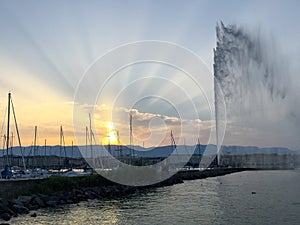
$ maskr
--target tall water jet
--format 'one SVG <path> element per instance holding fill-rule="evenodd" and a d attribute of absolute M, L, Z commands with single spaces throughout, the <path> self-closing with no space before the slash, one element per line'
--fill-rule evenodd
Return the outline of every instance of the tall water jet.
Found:
<path fill-rule="evenodd" d="M 216 26 L 217 45 L 214 51 L 214 65 L 215 107 L 217 147 L 221 147 L 220 136 L 218 130 L 225 124 L 218 119 L 226 106 L 227 128 L 225 137 L 225 141 L 231 144 L 248 145 L 257 145 L 264 146 L 277 145 L 273 140 L 280 136 L 284 140 L 283 133 L 291 128 L 291 123 L 287 122 L 292 111 L 295 106 L 291 106 L 291 92 L 288 62 L 286 58 L 281 54 L 272 38 L 266 38 L 259 29 L 248 29 L 234 25 L 225 26 L 222 22 Z M 225 105 L 220 100 L 221 91 L 224 96 Z M 288 143 L 291 139 L 287 140 L 283 145 Z"/>

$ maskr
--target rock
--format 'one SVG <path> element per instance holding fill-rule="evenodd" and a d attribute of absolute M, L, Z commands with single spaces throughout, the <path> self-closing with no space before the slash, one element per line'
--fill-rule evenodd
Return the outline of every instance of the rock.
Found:
<path fill-rule="evenodd" d="M 36 204 L 30 204 L 26 207 L 30 210 L 36 210 L 40 208 L 40 206 Z"/>
<path fill-rule="evenodd" d="M 1 203 L 0 206 L 0 214 L 8 213 L 10 216 L 16 216 L 17 214 L 12 210 L 7 206 L 9 205 L 5 205 Z"/>
<path fill-rule="evenodd" d="M 73 189 L 73 194 L 77 196 L 78 195 L 84 195 L 84 192 L 82 190 L 78 189 Z"/>
<path fill-rule="evenodd" d="M 14 205 L 22 205 L 23 207 L 23 203 L 19 201 L 16 199 L 11 199 L 13 200 L 8 200 L 8 206 L 11 207 Z"/>
<path fill-rule="evenodd" d="M 75 198 L 72 198 L 72 203 L 79 203 L 79 199 Z"/>
<path fill-rule="evenodd" d="M 58 202 L 58 204 L 62 205 L 66 204 L 66 201 L 64 199 L 60 199 Z"/>
<path fill-rule="evenodd" d="M 4 205 L 3 206 L 0 202 L 0 213 L 3 212 L 5 212 L 8 207 Z"/>
<path fill-rule="evenodd" d="M 1 213 L 0 216 L 1 219 L 5 221 L 9 221 L 11 219 L 11 215 L 8 213 Z"/>
<path fill-rule="evenodd" d="M 6 208 L 6 212 L 10 214 L 12 216 L 17 216 L 17 213 L 16 213 L 12 210 L 10 208 Z"/>
<path fill-rule="evenodd" d="M 66 203 L 69 204 L 71 204 L 75 202 L 71 199 L 66 199 Z"/>
<path fill-rule="evenodd" d="M 29 209 L 22 205 L 15 204 L 12 206 L 12 210 L 17 213 L 20 214 L 27 214 L 29 213 Z"/>
<path fill-rule="evenodd" d="M 56 207 L 57 205 L 57 201 L 51 200 L 50 200 L 46 202 L 46 205 L 50 207 Z"/>
<path fill-rule="evenodd" d="M 37 214 L 35 212 L 30 215 L 32 217 L 37 217 Z"/>
<path fill-rule="evenodd" d="M 75 196 L 74 197 L 79 200 L 83 200 L 84 199 L 84 195 L 78 194 Z"/>
<path fill-rule="evenodd" d="M 36 194 L 38 195 L 34 195 L 34 197 L 38 197 L 42 199 L 49 197 L 47 196 L 49 195 L 41 194 Z"/>
<path fill-rule="evenodd" d="M 63 204 L 67 203 L 71 204 L 69 203 L 73 203 L 72 198 L 73 200 L 73 194 L 71 192 L 67 192 L 63 195 L 59 195 L 58 198 L 59 196 L 58 200 L 60 203 L 64 202 Z"/>
<path fill-rule="evenodd" d="M 5 199 L 0 198 L 0 205 L 4 207 L 8 207 L 8 201 Z"/>
<path fill-rule="evenodd" d="M 93 191 L 87 190 L 86 192 L 85 190 L 85 195 L 87 199 L 94 199 L 95 197 L 95 193 Z"/>
<path fill-rule="evenodd" d="M 37 196 L 33 198 L 32 203 L 34 205 L 38 205 L 40 207 L 45 207 L 46 206 L 44 202 L 40 197 Z"/>
<path fill-rule="evenodd" d="M 58 202 L 59 200 L 58 196 L 52 195 L 48 197 L 47 201 L 53 201 Z"/>
<path fill-rule="evenodd" d="M 32 198 L 32 196 L 18 196 L 17 201 L 22 203 L 23 205 L 27 205 L 31 202 Z"/>

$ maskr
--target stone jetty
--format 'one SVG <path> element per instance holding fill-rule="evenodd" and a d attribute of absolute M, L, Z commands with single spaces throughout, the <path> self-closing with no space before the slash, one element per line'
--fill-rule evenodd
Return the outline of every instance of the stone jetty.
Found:
<path fill-rule="evenodd" d="M 34 217 L 38 216 L 33 210 L 50 207 L 60 207 L 66 204 L 72 204 L 91 199 L 111 198 L 122 197 L 132 194 L 146 191 L 150 189 L 182 183 L 186 180 L 201 179 L 209 177 L 220 176 L 236 172 L 243 171 L 247 169 L 222 168 L 218 168 L 214 169 L 208 169 L 203 171 L 191 170 L 181 171 L 165 181 L 153 185 L 147 186 L 135 187 L 116 184 L 98 175 L 90 175 L 94 178 L 89 180 L 89 177 L 57 178 L 51 178 L 55 181 L 48 180 L 24 181 L 2 181 L 0 188 L 1 193 L 0 202 L 0 221 L 8 221 L 13 217 L 24 214 L 32 213 L 31 216 Z M 52 186 L 51 193 L 46 194 L 41 191 L 44 186 L 42 185 Z M 9 190 L 5 190 L 5 186 L 10 188 L 10 195 L 6 195 L 2 192 Z M 24 182 L 25 184 L 23 190 L 20 187 Z M 26 193 L 26 189 L 31 193 L 23 194 L 21 193 Z M 18 185 L 18 188 L 12 187 Z M 61 183 L 65 183 L 65 187 Z"/>

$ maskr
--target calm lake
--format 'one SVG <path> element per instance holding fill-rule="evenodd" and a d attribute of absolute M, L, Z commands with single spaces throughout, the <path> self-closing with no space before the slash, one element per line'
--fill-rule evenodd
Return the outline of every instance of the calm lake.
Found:
<path fill-rule="evenodd" d="M 300 170 L 293 171 L 249 171 L 218 177 L 189 181 L 169 187 L 158 188 L 144 193 L 135 194 L 127 197 L 107 200 L 94 200 L 72 205 L 68 205 L 58 209 L 44 209 L 36 211 L 38 216 L 34 219 L 27 215 L 11 219 L 10 224 L 103 224 L 219 224 L 271 224 L 300 224 Z"/>

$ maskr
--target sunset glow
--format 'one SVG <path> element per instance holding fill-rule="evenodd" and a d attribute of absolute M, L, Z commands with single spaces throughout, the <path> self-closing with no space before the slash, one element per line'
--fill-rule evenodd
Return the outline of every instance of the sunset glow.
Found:
<path fill-rule="evenodd" d="M 16 112 L 22 145 L 27 146 L 32 144 L 34 136 L 34 127 L 38 126 L 37 143 L 42 146 L 47 138 L 47 145 L 59 145 L 59 127 L 63 127 L 66 145 L 76 144 L 85 144 L 85 130 L 89 125 L 89 112 L 95 124 L 94 132 L 98 144 L 118 144 L 117 130 L 121 144 L 129 145 L 129 110 L 136 110 L 133 119 L 133 142 L 138 145 L 153 146 L 169 144 L 170 129 L 176 135 L 186 138 L 186 143 L 192 145 L 197 143 L 199 127 L 201 126 L 200 139 L 204 143 L 209 141 L 211 124 L 214 124 L 214 118 L 210 111 L 215 107 L 206 103 L 206 99 L 199 89 L 183 71 L 163 64 L 150 62 L 133 64 L 125 64 L 114 75 L 103 70 L 97 71 L 97 63 L 99 59 L 121 46 L 148 40 L 156 40 L 180 46 L 190 51 L 202 61 L 211 77 L 213 69 L 213 50 L 216 46 L 215 24 L 221 19 L 226 23 L 237 20 L 229 13 L 220 9 L 220 15 L 211 14 L 213 8 L 208 8 L 200 1 L 194 1 L 190 4 L 171 4 L 173 8 L 170 10 L 170 3 L 155 4 L 142 1 L 124 4 L 120 2 L 108 3 L 93 1 L 86 5 L 79 2 L 65 2 L 57 5 L 50 1 L 18 3 L 7 1 L 0 1 L 0 80 L 0 120 L 2 127 L 1 144 L 5 133 L 7 121 L 5 116 L 7 104 L 7 93 L 11 92 Z M 298 29 L 289 29 L 299 25 L 295 20 L 282 23 L 275 18 L 269 20 L 260 3 L 253 3 L 240 21 L 241 24 L 255 24 L 251 7 L 257 14 L 256 20 L 265 21 L 261 25 L 273 31 L 278 41 L 291 56 L 288 60 L 297 64 L 291 66 L 293 90 L 299 90 L 298 68 L 297 33 Z M 268 137 L 259 135 L 259 130 L 254 130 L 236 138 L 233 126 L 226 126 L 225 145 L 285 146 L 295 149 L 299 149 L 298 124 L 294 123 L 296 128 L 291 132 L 286 128 L 277 133 L 270 128 Z M 88 91 L 82 93 L 83 97 L 87 97 L 92 92 L 100 98 L 89 100 L 92 102 L 79 102 L 74 96 L 79 85 L 94 64 L 96 70 L 90 71 L 97 79 L 88 79 Z M 159 56 L 176 59 L 182 68 L 186 68 L 201 74 L 194 66 L 201 64 L 190 61 L 178 60 L 181 54 L 170 51 L 158 50 Z M 111 61 L 112 63 L 141 57 L 152 50 L 146 51 L 138 47 L 131 51 L 126 52 L 125 56 Z M 79 113 L 80 121 L 74 126 L 74 118 L 73 106 L 82 103 L 85 108 Z M 213 94 L 213 79 L 208 82 L 201 81 L 200 86 L 209 88 Z M 197 110 L 197 118 L 191 114 L 191 100 Z M 299 93 L 291 101 L 291 106 L 298 105 Z M 81 143 L 74 137 L 74 129 L 78 129 L 77 135 L 81 135 Z M 13 119 L 11 117 L 11 132 L 16 136 Z M 180 120 L 187 128 L 181 133 Z M 186 114 L 182 117 L 175 111 L 179 109 Z M 293 119 L 298 111 L 289 114 Z M 221 2 L 219 9 L 227 8 Z M 106 70 L 111 63 L 104 63 Z M 161 98 L 145 98 L 154 95 Z M 239 3 L 235 11 L 243 5 Z M 109 105 L 112 109 L 108 109 L 103 105 Z M 285 28 L 287 32 L 282 32 L 281 27 Z M 171 104 L 162 99 L 168 99 Z M 97 112 L 93 114 L 95 106 Z M 14 145 L 18 144 L 15 138 Z M 162 18 L 174 18 L 167 20 Z M 99 82 L 102 78 L 105 82 Z"/>
<path fill-rule="evenodd" d="M 116 135 L 115 131 L 116 133 L 115 127 L 113 123 L 114 122 L 108 122 L 108 139 L 110 144 L 117 144 L 117 139 Z"/>

